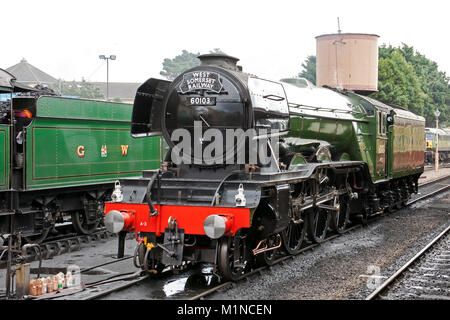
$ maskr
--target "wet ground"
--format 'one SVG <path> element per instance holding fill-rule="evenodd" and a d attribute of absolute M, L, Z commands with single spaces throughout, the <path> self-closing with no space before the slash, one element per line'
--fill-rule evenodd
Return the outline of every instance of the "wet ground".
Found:
<path fill-rule="evenodd" d="M 323 244 L 312 250 L 288 260 L 248 279 L 209 297 L 213 299 L 270 299 L 363 299 L 398 268 L 415 254 L 450 223 L 450 192 L 447 192 L 429 200 L 424 201 L 371 222 L 367 227 L 357 229 Z M 199 293 L 213 284 L 207 284 L 215 278 L 201 276 L 201 269 L 198 267 L 176 275 L 168 274 L 157 280 L 148 279 L 128 289 L 108 295 L 105 299 L 183 299 Z M 117 238 L 110 238 L 86 244 L 82 250 L 60 255 L 43 262 L 42 272 L 52 275 L 64 270 L 70 265 L 76 265 L 83 269 L 114 260 L 117 253 Z M 136 272 L 131 259 L 99 267 L 82 274 L 83 284 L 106 279 L 118 274 Z M 99 290 L 94 287 L 76 295 L 64 297 L 64 299 L 82 299 Z M 132 256 L 136 243 L 131 237 L 126 242 L 126 255 Z M 5 270 L 0 270 L 0 291 L 4 290 Z M 32 262 L 32 271 L 37 272 L 38 262 Z M 111 288 L 118 283 L 105 286 Z M 31 277 L 37 277 L 34 272 Z"/>
<path fill-rule="evenodd" d="M 228 290 L 211 296 L 211 299 L 363 299 L 388 277 L 413 256 L 443 229 L 450 224 L 450 191 L 431 200 L 425 201 L 381 218 L 371 223 L 367 227 L 358 229 L 340 237 L 323 244 L 319 247 L 295 258 L 282 265 L 273 267 L 271 271 L 258 277 L 253 277 L 247 282 Z"/>
<path fill-rule="evenodd" d="M 427 253 L 420 257 L 418 261 L 414 262 L 400 277 L 381 294 L 379 298 L 393 300 L 415 299 L 434 300 L 450 300 L 450 233 L 447 233 L 444 237 L 439 240 Z"/>
<path fill-rule="evenodd" d="M 208 299 L 230 300 L 265 299 L 269 300 L 280 299 L 288 300 L 297 299 L 363 299 L 404 263 L 417 253 L 431 239 L 445 228 L 450 222 L 450 191 L 430 200 L 423 201 L 412 206 L 372 221 L 367 227 L 356 229 L 341 237 L 331 240 L 312 250 L 288 260 L 282 264 L 273 266 L 270 270 L 264 271 L 208 297 Z M 149 299 L 162 298 L 181 299 L 193 296 L 212 286 L 207 284 L 209 279 L 200 276 L 200 270 L 196 269 L 166 279 L 162 282 L 147 281 L 132 289 L 113 293 L 104 299 Z"/>

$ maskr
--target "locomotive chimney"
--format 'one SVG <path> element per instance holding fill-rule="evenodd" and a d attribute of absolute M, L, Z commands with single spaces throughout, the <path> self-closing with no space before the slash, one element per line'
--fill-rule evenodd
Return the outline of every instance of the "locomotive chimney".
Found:
<path fill-rule="evenodd" d="M 215 66 L 234 71 L 240 71 L 238 66 L 237 65 L 237 61 L 239 61 L 239 59 L 228 55 L 222 54 L 202 54 L 204 55 L 199 55 L 198 58 L 201 62 L 200 66 Z"/>

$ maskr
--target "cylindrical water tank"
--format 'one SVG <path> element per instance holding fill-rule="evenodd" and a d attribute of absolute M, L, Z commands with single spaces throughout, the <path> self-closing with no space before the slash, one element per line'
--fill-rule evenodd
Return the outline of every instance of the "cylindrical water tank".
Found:
<path fill-rule="evenodd" d="M 374 34 L 346 33 L 320 35 L 316 37 L 317 44 L 316 51 L 316 86 L 328 86 L 341 89 L 345 89 L 359 91 L 377 91 L 378 75 L 378 40 L 379 36 Z"/>

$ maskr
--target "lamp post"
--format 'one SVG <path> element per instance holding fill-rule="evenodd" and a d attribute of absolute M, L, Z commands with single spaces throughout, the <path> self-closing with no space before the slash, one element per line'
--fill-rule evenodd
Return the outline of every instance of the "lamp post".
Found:
<path fill-rule="evenodd" d="M 435 163 L 435 171 L 438 171 L 439 169 L 439 137 L 438 133 L 439 127 L 438 128 L 440 112 L 437 108 L 436 111 L 434 113 L 436 117 L 436 138 Z"/>
<path fill-rule="evenodd" d="M 107 57 L 104 55 L 99 55 L 99 58 L 103 60 L 106 60 L 107 64 L 107 78 L 106 95 L 106 99 L 108 102 L 109 98 L 109 60 L 116 60 L 116 55 L 111 55 L 108 57 Z"/>

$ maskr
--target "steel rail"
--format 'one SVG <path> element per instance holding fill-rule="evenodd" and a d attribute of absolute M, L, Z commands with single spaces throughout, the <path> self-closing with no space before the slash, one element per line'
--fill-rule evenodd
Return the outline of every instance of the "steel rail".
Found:
<path fill-rule="evenodd" d="M 113 279 L 111 280 L 118 281 L 124 281 L 138 277 L 140 278 L 133 280 L 132 280 L 126 283 L 97 293 L 80 299 L 81 300 L 93 300 L 110 294 L 127 288 L 145 280 L 146 279 L 150 277 L 150 275 L 148 274 L 139 277 L 138 275 L 142 272 L 140 271 L 128 277 L 121 279 Z M 109 282 L 99 283 L 95 285 L 101 284 L 113 282 L 114 281 L 107 281 Z"/>
<path fill-rule="evenodd" d="M 127 274 L 118 275 L 110 279 L 101 280 L 92 284 L 88 284 L 84 287 L 88 288 L 117 281 L 125 281 L 131 279 L 135 279 L 126 283 L 97 293 L 80 299 L 83 300 L 91 300 L 100 298 L 132 286 L 149 278 L 150 275 L 139 276 L 141 271 L 129 275 Z M 292 259 L 297 256 L 313 249 L 323 243 L 344 235 L 345 234 L 351 231 L 362 227 L 362 224 L 357 224 L 348 228 L 342 233 L 334 233 L 325 238 L 321 243 L 313 243 L 303 248 L 297 253 L 293 255 L 286 255 L 275 260 L 273 265 L 269 266 L 261 266 L 243 275 L 236 281 L 240 281 L 250 276 L 269 269 L 274 265 L 282 262 L 288 259 Z M 227 281 L 205 291 L 188 299 L 189 300 L 197 300 L 209 295 L 225 287 L 230 286 L 235 282 L 231 281 Z M 450 184 L 445 186 L 422 197 L 413 200 L 407 203 L 407 206 L 430 197 L 447 189 L 450 188 Z M 80 271 L 85 272 L 96 268 L 97 267 L 122 261 L 132 257 L 126 257 L 121 259 L 100 264 L 96 266 L 86 268 Z M 436 183 L 450 177 L 450 176 L 446 176 L 421 185 L 421 186 Z M 67 294 L 55 295 L 47 299 L 51 299 L 76 293 L 84 290 L 79 291 Z M 378 220 L 381 216 L 374 216 L 370 221 Z M 134 278 L 139 277 L 138 279 Z"/>
<path fill-rule="evenodd" d="M 197 300 L 209 295 L 223 288 L 232 284 L 234 282 L 228 281 L 197 295 L 188 299 L 189 300 Z M 429 193 L 419 198 L 410 201 L 406 204 L 408 206 L 442 192 L 450 188 L 450 185 L 443 186 L 444 187 Z M 294 255 L 289 255 L 275 260 L 274 264 L 276 264 L 290 258 L 294 258 L 294 257 L 303 253 L 320 245 L 320 243 L 315 243 L 303 248 L 299 252 Z M 345 234 L 350 231 L 358 228 L 362 226 L 361 224 L 357 224 L 347 229 L 341 234 L 334 234 L 326 238 L 322 243 L 328 241 Z M 262 271 L 271 267 L 272 266 L 263 266 L 248 272 L 250 273 L 245 274 L 237 280 L 239 281 L 249 276 Z M 423 184 L 421 186 L 437 183 L 441 181 L 450 177 L 450 175 L 448 176 L 442 177 Z M 373 218 L 381 218 L 382 216 L 378 215 Z M 375 219 L 371 219 L 372 223 Z"/>
<path fill-rule="evenodd" d="M 82 250 L 82 245 L 97 241 L 115 237 L 115 235 L 109 233 L 103 228 L 91 234 L 87 235 L 78 235 L 74 236 L 72 235 L 69 237 L 56 240 L 46 241 L 39 244 L 43 258 L 46 259 L 52 258 L 56 256 L 74 251 L 78 251 Z M 34 250 L 32 254 L 28 254 L 22 257 L 25 261 L 31 262 L 36 260 L 36 255 Z M 0 269 L 5 268 L 6 261 L 0 261 Z"/>
<path fill-rule="evenodd" d="M 419 183 L 418 187 L 423 187 L 440 181 L 444 180 L 448 178 L 450 178 L 450 174 L 448 175 L 447 175 L 433 179 L 432 180 L 421 183 Z"/>
<path fill-rule="evenodd" d="M 389 287 L 391 283 L 399 277 L 408 268 L 428 251 L 432 246 L 446 235 L 450 229 L 450 225 L 437 236 L 412 258 L 407 262 L 383 283 L 374 291 L 368 296 L 367 296 L 365 300 L 372 300 L 379 296 L 383 292 Z"/>
<path fill-rule="evenodd" d="M 407 206 L 409 206 L 415 203 L 426 199 L 431 197 L 435 195 L 443 192 L 450 188 L 450 184 L 446 185 L 443 186 L 443 187 L 439 189 L 426 194 L 418 198 L 411 200 L 407 203 Z"/>
<path fill-rule="evenodd" d="M 325 242 L 329 241 L 345 234 L 346 233 L 356 229 L 362 227 L 362 224 L 357 224 L 346 229 L 343 233 L 339 234 L 340 233 L 333 234 L 324 239 L 321 243 L 314 243 L 303 248 L 297 253 L 292 255 L 288 255 L 279 258 L 275 260 L 273 265 L 268 265 L 259 267 L 241 276 L 237 281 L 240 281 L 256 273 L 260 273 L 264 270 L 270 269 L 274 265 L 282 262 L 288 259 L 292 259 L 297 256 L 306 252 L 316 247 Z M 228 281 L 223 283 L 222 283 L 195 296 L 188 299 L 189 300 L 197 300 L 209 295 L 225 287 L 230 286 L 235 282 L 231 281 Z"/>

